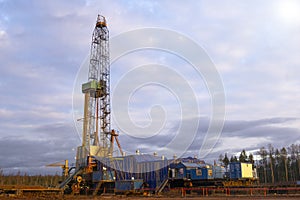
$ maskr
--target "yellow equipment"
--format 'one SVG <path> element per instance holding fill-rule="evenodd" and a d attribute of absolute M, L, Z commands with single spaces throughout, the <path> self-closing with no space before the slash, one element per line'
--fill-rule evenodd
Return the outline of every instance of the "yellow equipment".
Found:
<path fill-rule="evenodd" d="M 65 161 L 62 161 L 46 165 L 46 167 L 61 167 L 63 171 L 62 170 L 62 175 L 66 177 L 70 174 L 68 174 L 69 170 L 69 167 L 68 160 L 63 160 Z"/>

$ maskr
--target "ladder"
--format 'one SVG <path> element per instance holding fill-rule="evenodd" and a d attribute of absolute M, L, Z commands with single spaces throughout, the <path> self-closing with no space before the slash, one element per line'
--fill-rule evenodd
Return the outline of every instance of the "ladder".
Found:
<path fill-rule="evenodd" d="M 155 192 L 156 194 L 160 194 L 164 188 L 165 188 L 169 181 L 169 178 L 166 178 L 160 185 L 156 190 Z"/>
<path fill-rule="evenodd" d="M 93 196 L 97 195 L 98 191 L 101 187 L 103 182 L 101 180 L 97 185 L 93 193 Z"/>

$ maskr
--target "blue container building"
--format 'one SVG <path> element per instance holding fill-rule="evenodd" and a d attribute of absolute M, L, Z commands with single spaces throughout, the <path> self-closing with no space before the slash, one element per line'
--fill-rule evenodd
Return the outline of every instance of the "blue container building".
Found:
<path fill-rule="evenodd" d="M 213 179 L 213 171 L 211 165 L 193 163 L 179 162 L 181 163 L 171 165 L 171 168 L 175 169 L 175 174 L 173 177 L 176 179 L 183 179 L 200 180 L 204 180 Z"/>

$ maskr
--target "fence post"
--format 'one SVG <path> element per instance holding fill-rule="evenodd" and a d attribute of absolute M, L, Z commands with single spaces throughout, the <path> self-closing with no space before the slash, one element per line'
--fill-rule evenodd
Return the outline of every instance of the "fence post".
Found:
<path fill-rule="evenodd" d="M 181 189 L 182 197 L 185 197 L 186 196 L 185 189 L 183 188 Z"/>

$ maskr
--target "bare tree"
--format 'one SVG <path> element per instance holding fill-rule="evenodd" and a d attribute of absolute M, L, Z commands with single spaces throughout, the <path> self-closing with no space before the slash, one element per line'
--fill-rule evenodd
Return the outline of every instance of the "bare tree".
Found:
<path fill-rule="evenodd" d="M 262 164 L 264 172 L 264 183 L 267 183 L 267 175 L 266 171 L 267 161 L 267 157 L 268 153 L 266 149 L 264 148 L 266 147 L 261 147 L 259 151 L 256 153 L 261 157 L 262 163 Z"/>
<path fill-rule="evenodd" d="M 288 160 L 287 155 L 288 157 L 287 151 L 285 147 L 283 147 L 280 152 L 281 154 L 281 158 L 284 164 L 285 174 L 285 179 L 288 183 L 289 178 L 288 180 L 288 169 L 287 162 Z"/>
<path fill-rule="evenodd" d="M 273 165 L 274 161 L 274 156 L 273 158 L 274 152 L 275 154 L 274 148 L 270 143 L 268 146 L 269 154 L 269 158 L 271 173 L 272 182 L 274 185 L 274 169 Z"/>

